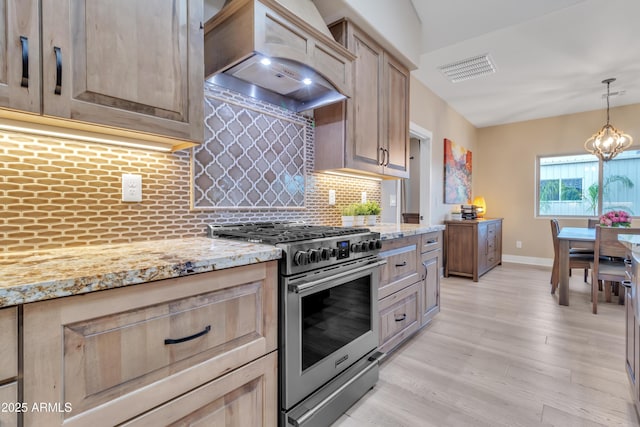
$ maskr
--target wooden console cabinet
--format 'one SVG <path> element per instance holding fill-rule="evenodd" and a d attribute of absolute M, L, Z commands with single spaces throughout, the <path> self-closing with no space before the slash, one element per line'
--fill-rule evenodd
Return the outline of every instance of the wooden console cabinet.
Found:
<path fill-rule="evenodd" d="M 459 220 L 446 221 L 445 243 L 446 259 L 445 276 L 454 275 L 472 277 L 474 282 L 478 281 L 479 277 L 498 265 L 502 264 L 502 218 L 495 219 Z"/>

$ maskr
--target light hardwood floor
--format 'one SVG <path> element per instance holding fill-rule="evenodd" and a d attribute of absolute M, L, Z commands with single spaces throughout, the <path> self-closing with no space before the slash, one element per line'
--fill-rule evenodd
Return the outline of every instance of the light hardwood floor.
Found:
<path fill-rule="evenodd" d="M 382 366 L 378 384 L 335 423 L 333 427 L 396 426 L 639 426 L 624 368 L 624 306 L 600 300 L 598 315 L 592 315 L 589 293 L 590 287 L 582 281 L 582 273 L 575 269 L 570 285 L 570 307 L 558 306 L 556 296 L 549 295 L 550 268 L 504 263 L 475 282 L 464 278 L 443 278 L 441 284 L 441 311 L 432 323 L 388 358 Z"/>

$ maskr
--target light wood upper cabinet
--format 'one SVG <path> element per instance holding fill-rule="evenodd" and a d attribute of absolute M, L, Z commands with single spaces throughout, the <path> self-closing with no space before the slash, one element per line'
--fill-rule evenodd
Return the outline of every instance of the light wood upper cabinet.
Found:
<path fill-rule="evenodd" d="M 375 41 L 348 20 L 341 20 L 329 27 L 337 41 L 344 45 L 358 57 L 354 61 L 353 84 L 354 90 L 353 97 L 342 102 L 314 110 L 316 151 L 316 170 L 338 169 L 353 170 L 387 176 L 404 178 L 409 176 L 409 71 L 403 64 L 396 60 Z"/>
<path fill-rule="evenodd" d="M 409 95 L 409 73 L 406 67 L 385 52 L 384 59 L 384 91 L 385 89 L 383 108 L 384 113 L 383 128 L 383 139 L 386 143 L 386 152 L 387 158 L 384 164 L 385 174 L 400 177 L 409 177 Z"/>
<path fill-rule="evenodd" d="M 354 99 L 348 102 L 352 115 L 351 120 L 347 119 L 348 132 L 353 136 L 353 151 L 349 158 L 354 168 L 378 173 L 382 173 L 380 146 L 374 142 L 381 140 L 382 126 L 382 116 L 379 106 L 381 102 L 381 87 L 383 76 L 382 60 L 383 52 L 377 44 L 364 34 L 352 33 L 350 39 L 350 44 L 353 48 L 353 52 L 357 55 L 357 59 L 354 63 L 354 75 L 358 77 L 354 79 Z"/>
<path fill-rule="evenodd" d="M 12 119 L 121 136 L 110 129 L 134 131 L 130 138 L 153 140 L 149 135 L 156 135 L 158 141 L 168 138 L 199 143 L 204 139 L 203 108 L 204 67 L 203 60 L 204 44 L 202 24 L 203 4 L 201 0 L 168 1 L 162 0 L 48 0 L 40 3 L 34 0 L 2 0 L 0 16 L 7 29 L 7 38 L 0 36 L 1 55 L 7 58 L 6 65 L 0 72 L 0 107 L 37 113 L 43 116 L 5 116 Z M 23 36 L 28 38 L 29 87 L 22 86 Z M 50 118 L 63 119 L 51 122 Z"/>
<path fill-rule="evenodd" d="M 35 113 L 40 113 L 40 60 L 38 4 L 38 0 L 0 0 L 0 54 L 0 106 Z"/>
<path fill-rule="evenodd" d="M 202 140 L 203 124 L 203 32 L 199 28 L 202 17 L 202 3 L 195 0 L 183 1 L 149 0 L 49 0 L 42 3 L 43 61 L 43 114 L 193 140 Z"/>

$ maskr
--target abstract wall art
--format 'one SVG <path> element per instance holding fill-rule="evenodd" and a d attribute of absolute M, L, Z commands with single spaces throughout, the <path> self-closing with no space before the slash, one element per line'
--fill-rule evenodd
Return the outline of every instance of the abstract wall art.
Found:
<path fill-rule="evenodd" d="M 470 203 L 471 197 L 472 157 L 472 152 L 450 140 L 445 138 L 444 141 L 444 204 L 463 204 Z"/>

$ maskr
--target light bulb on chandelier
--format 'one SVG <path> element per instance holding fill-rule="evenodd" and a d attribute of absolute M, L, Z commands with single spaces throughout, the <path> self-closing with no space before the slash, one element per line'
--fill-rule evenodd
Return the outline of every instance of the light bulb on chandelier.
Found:
<path fill-rule="evenodd" d="M 612 82 L 616 80 L 614 77 L 601 81 L 607 84 L 607 123 L 595 134 L 590 137 L 585 143 L 585 149 L 598 157 L 603 161 L 607 161 L 612 159 L 620 153 L 632 145 L 633 140 L 631 136 L 625 134 L 610 124 L 609 103 L 610 92 L 609 89 Z"/>

